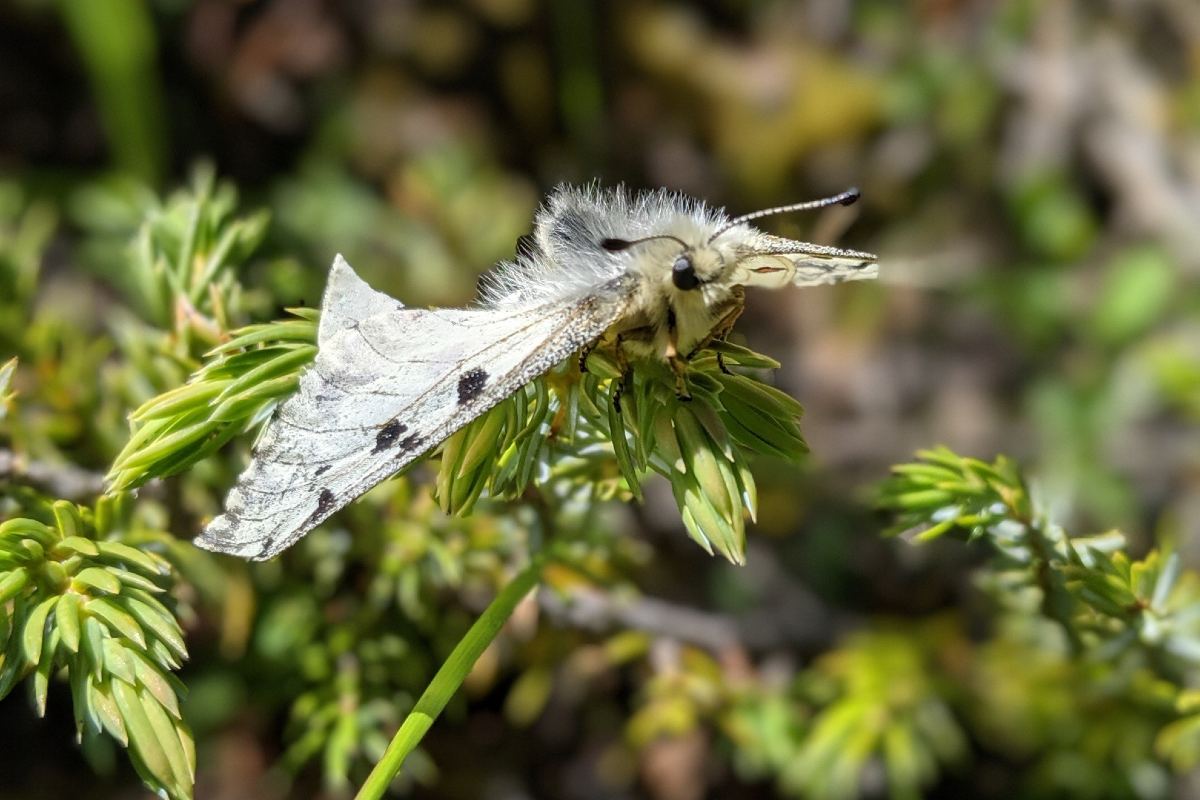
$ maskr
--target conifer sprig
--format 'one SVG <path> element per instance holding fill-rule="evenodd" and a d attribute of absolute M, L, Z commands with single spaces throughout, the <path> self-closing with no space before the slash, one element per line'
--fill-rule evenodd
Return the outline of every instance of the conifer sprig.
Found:
<path fill-rule="evenodd" d="M 179 710 L 184 687 L 172 674 L 188 656 L 183 635 L 166 595 L 175 578 L 170 563 L 149 548 L 121 542 L 120 526 L 124 524 L 129 497 L 103 497 L 93 509 L 56 501 L 43 514 L 12 518 L 0 524 L 0 700 L 22 680 L 28 679 L 34 706 L 40 717 L 45 711 L 50 679 L 63 672 L 70 683 L 78 738 L 107 734 L 127 748 L 135 767 L 148 786 L 172 798 L 189 798 L 196 770 L 193 737 Z"/>

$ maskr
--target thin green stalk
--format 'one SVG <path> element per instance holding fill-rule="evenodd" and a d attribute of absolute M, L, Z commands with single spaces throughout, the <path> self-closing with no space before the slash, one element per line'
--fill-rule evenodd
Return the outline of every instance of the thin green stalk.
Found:
<path fill-rule="evenodd" d="M 1037 583 L 1042 593 L 1041 609 L 1044 616 L 1056 623 L 1062 628 L 1072 655 L 1079 656 L 1083 651 L 1083 642 L 1073 623 L 1070 608 L 1072 601 L 1070 594 L 1056 581 L 1052 562 L 1053 546 L 1048 540 L 1039 522 L 1023 519 L 1030 542 L 1030 548 L 1035 560 L 1034 568 Z"/>
<path fill-rule="evenodd" d="M 356 800 L 377 800 L 383 797 L 388 787 L 400 771 L 407 756 L 415 748 L 467 676 L 480 656 L 494 639 L 517 605 L 537 585 L 548 556 L 543 552 L 534 556 L 530 564 L 501 590 L 452 651 L 399 729 L 381 759 L 373 769 L 356 796 Z"/>

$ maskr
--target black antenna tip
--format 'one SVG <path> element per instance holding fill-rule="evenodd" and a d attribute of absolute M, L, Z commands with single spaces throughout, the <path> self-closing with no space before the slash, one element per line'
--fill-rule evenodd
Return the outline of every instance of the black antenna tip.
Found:
<path fill-rule="evenodd" d="M 618 238 L 605 238 L 600 242 L 600 246 L 604 249 L 613 252 L 621 251 L 629 247 L 634 243 L 627 240 Z"/>
<path fill-rule="evenodd" d="M 839 200 L 839 204 L 843 206 L 848 206 L 852 205 L 860 199 L 861 193 L 857 187 L 852 187 L 843 193 L 843 197 Z"/>

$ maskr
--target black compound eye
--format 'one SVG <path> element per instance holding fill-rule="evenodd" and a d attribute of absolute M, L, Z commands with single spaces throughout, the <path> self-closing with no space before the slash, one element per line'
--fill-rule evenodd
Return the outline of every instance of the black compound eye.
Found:
<path fill-rule="evenodd" d="M 699 279 L 696 274 L 694 266 L 689 256 L 685 255 L 681 255 L 675 260 L 672 270 L 672 280 L 676 288 L 683 290 L 691 290 L 696 288 L 700 283 Z"/>

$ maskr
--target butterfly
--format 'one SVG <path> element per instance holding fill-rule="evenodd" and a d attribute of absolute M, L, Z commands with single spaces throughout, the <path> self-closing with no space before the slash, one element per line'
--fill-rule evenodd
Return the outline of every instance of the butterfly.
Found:
<path fill-rule="evenodd" d="M 481 301 L 471 308 L 413 309 L 369 287 L 340 255 L 333 262 L 322 301 L 316 359 L 301 376 L 298 391 L 279 405 L 257 441 L 250 462 L 228 495 L 224 509 L 194 542 L 203 548 L 261 561 L 281 553 L 331 514 L 414 461 L 523 386 L 578 352 L 585 357 L 601 341 L 613 346 L 622 364 L 641 358 L 663 359 L 675 370 L 679 395 L 686 399 L 686 361 L 715 338 L 726 335 L 744 306 L 744 287 L 807 286 L 876 277 L 878 260 L 872 254 L 795 241 L 761 232 L 748 223 L 766 215 L 855 202 L 856 189 L 820 200 L 769 209 L 734 218 L 697 200 L 665 190 L 631 193 L 621 188 L 559 186 L 549 196 L 535 217 L 533 233 L 518 240 L 516 257 L 484 276 Z"/>

